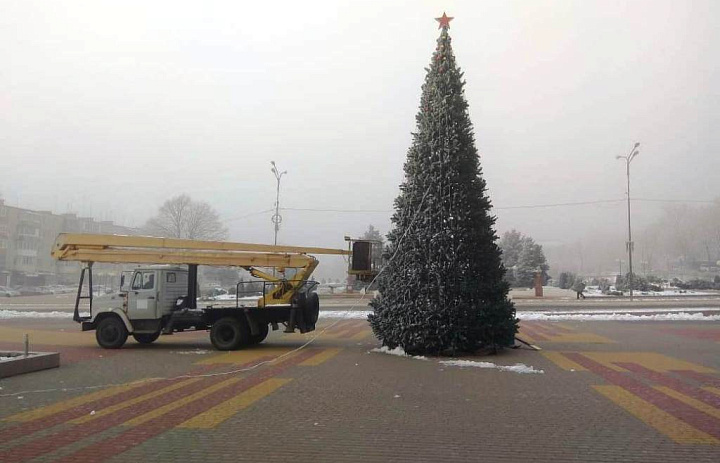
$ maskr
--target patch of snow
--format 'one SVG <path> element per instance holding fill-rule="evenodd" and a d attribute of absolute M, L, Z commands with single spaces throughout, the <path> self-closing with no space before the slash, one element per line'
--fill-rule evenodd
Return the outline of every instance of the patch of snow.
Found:
<path fill-rule="evenodd" d="M 491 362 L 480 362 L 468 360 L 449 360 L 445 361 L 440 361 L 441 364 L 451 366 L 480 368 L 491 369 L 496 369 L 502 371 L 506 371 L 523 374 L 544 374 L 544 370 L 538 370 L 531 366 L 528 366 L 522 363 L 518 363 L 511 366 L 498 365 Z"/>
<path fill-rule="evenodd" d="M 198 350 L 188 351 L 176 351 L 170 352 L 176 354 L 184 355 L 201 354 L 199 355 L 212 353 L 212 351 L 206 350 L 196 349 Z"/>
<path fill-rule="evenodd" d="M 712 293 L 690 290 L 681 290 L 677 288 L 672 288 L 661 291 L 644 291 L 634 290 L 634 296 L 663 297 L 694 296 L 712 295 Z M 587 286 L 584 292 L 585 296 L 590 298 L 599 297 L 607 297 L 612 295 L 603 294 L 598 286 Z M 617 291 L 615 287 L 611 286 L 609 291 Z M 625 295 L 629 295 L 629 290 L 624 291 Z"/>
<path fill-rule="evenodd" d="M 389 349 L 386 345 L 381 347 L 372 349 L 371 352 L 381 353 L 385 354 L 411 358 L 419 360 L 427 360 L 427 357 L 421 356 L 413 356 L 408 354 L 399 346 L 393 349 Z"/>
<path fill-rule="evenodd" d="M 569 311 L 517 311 L 516 316 L 522 320 L 563 321 L 716 321 L 720 320 L 720 315 L 703 315 L 702 311 L 712 311 L 717 312 L 719 308 L 686 308 L 674 309 L 660 308 L 656 309 L 648 308 L 643 309 L 601 310 Z M 320 311 L 320 317 L 328 319 L 365 319 L 373 311 L 363 310 L 353 310 L 351 311 Z"/>
<path fill-rule="evenodd" d="M 658 321 L 720 321 L 720 315 L 705 315 L 702 313 L 690 313 L 686 312 L 672 313 L 650 313 L 646 315 L 639 315 L 632 313 L 623 313 L 623 310 L 618 312 L 602 313 L 563 313 L 541 312 L 517 312 L 517 317 L 522 320 L 531 321 L 535 320 L 550 321 Z M 653 312 L 651 309 L 646 312 Z"/>
<path fill-rule="evenodd" d="M 0 361 L 4 361 L 9 360 L 16 358 L 16 356 L 0 356 Z"/>
<path fill-rule="evenodd" d="M 555 315 L 574 314 L 596 314 L 629 313 L 652 314 L 670 312 L 674 313 L 685 312 L 720 312 L 720 307 L 704 307 L 682 308 L 649 308 L 631 308 L 615 309 L 589 308 L 577 310 L 564 310 L 538 311 L 538 313 L 546 313 Z M 519 314 L 526 313 L 537 313 L 534 311 L 518 311 Z"/>
<path fill-rule="evenodd" d="M 69 312 L 61 312 L 57 311 L 47 312 L 30 311 L 8 310 L 0 310 L 0 319 L 8 319 L 31 318 L 72 318 L 73 313 Z"/>
<path fill-rule="evenodd" d="M 368 315 L 373 311 L 365 310 L 347 310 L 343 311 L 333 310 L 320 310 L 320 318 L 329 318 L 352 319 L 367 319 Z"/>

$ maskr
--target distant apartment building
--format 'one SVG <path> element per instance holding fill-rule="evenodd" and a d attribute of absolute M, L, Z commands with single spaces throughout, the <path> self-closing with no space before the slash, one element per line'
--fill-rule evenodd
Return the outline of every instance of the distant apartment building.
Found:
<path fill-rule="evenodd" d="M 88 217 L 79 217 L 74 213 L 57 214 L 47 211 L 37 211 L 5 205 L 4 200 L 0 199 L 0 286 L 28 285 L 32 286 L 71 282 L 77 278 L 78 270 L 78 263 L 54 261 L 50 254 L 53 244 L 59 233 L 138 234 L 135 229 L 121 226 L 109 221 L 98 221 Z"/>

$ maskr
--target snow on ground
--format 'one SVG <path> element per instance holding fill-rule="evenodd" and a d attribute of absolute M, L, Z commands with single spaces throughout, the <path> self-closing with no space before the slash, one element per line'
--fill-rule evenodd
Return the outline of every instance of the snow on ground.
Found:
<path fill-rule="evenodd" d="M 221 295 L 203 298 L 197 300 L 202 302 L 209 301 L 237 301 L 235 300 L 244 301 L 257 301 L 262 295 L 248 296 L 243 296 L 238 298 L 234 295 L 230 294 L 223 294 Z"/>
<path fill-rule="evenodd" d="M 449 366 L 468 367 L 491 369 L 496 369 L 502 371 L 506 371 L 523 374 L 544 374 L 544 370 L 539 370 L 521 363 L 510 366 L 499 365 L 489 362 L 482 362 L 467 360 L 445 360 L 438 363 Z"/>
<path fill-rule="evenodd" d="M 372 349 L 370 352 L 382 353 L 385 354 L 398 356 L 412 358 L 420 360 L 427 360 L 427 357 L 421 356 L 413 356 L 408 354 L 399 346 L 393 349 L 389 349 L 386 345 L 381 347 Z"/>
<path fill-rule="evenodd" d="M 711 295 L 714 293 L 710 293 L 690 290 L 681 290 L 678 288 L 668 288 L 662 291 L 634 291 L 635 296 L 669 297 L 684 296 L 696 296 Z M 587 286 L 584 291 L 584 295 L 591 298 L 598 297 L 609 297 L 612 295 L 603 294 L 598 286 Z M 618 291 L 615 287 L 611 286 L 609 291 Z M 625 291 L 626 295 L 628 295 L 630 291 Z"/>
<path fill-rule="evenodd" d="M 171 353 L 183 355 L 189 355 L 198 354 L 196 355 L 209 354 L 214 352 L 208 350 L 196 349 L 197 350 L 185 351 L 172 351 Z"/>
<path fill-rule="evenodd" d="M 502 371 L 506 371 L 523 374 L 544 374 L 544 370 L 539 370 L 521 363 L 507 366 L 499 365 L 489 362 L 482 362 L 467 360 L 442 360 L 438 363 L 447 366 L 470 367 L 492 369 L 496 369 Z M 413 356 L 408 354 L 399 346 L 391 350 L 386 346 L 378 348 L 373 348 L 370 352 L 380 353 L 402 357 L 410 358 L 427 361 L 429 358 L 422 356 Z"/>
<path fill-rule="evenodd" d="M 720 321 L 720 315 L 705 315 L 699 312 L 693 313 L 686 312 L 670 313 L 653 313 L 653 309 L 648 309 L 645 315 L 633 313 L 625 313 L 621 311 L 609 313 L 578 313 L 528 312 L 517 312 L 517 317 L 522 320 L 537 321 L 610 321 L 716 321 Z"/>
<path fill-rule="evenodd" d="M 47 312 L 29 311 L 7 310 L 0 310 L 0 319 L 32 318 L 72 318 L 73 314 L 72 312 L 61 312 L 57 311 Z"/>
<path fill-rule="evenodd" d="M 320 318 L 329 318 L 352 319 L 367 319 L 367 316 L 373 311 L 365 310 L 337 310 L 333 311 L 329 310 L 320 310 Z"/>
<path fill-rule="evenodd" d="M 673 313 L 661 313 L 671 311 L 667 309 L 634 309 L 611 311 L 578 311 L 574 312 L 564 311 L 560 312 L 546 311 L 540 312 L 518 311 L 516 315 L 522 320 L 557 321 L 686 321 L 720 321 L 720 315 L 704 315 L 700 310 L 718 310 L 716 309 L 671 309 Z M 320 318 L 360 319 L 366 319 L 370 311 L 320 311 Z"/>
<path fill-rule="evenodd" d="M 18 356 L 0 356 L 0 361 L 3 361 L 15 359 Z"/>
<path fill-rule="evenodd" d="M 720 313 L 717 308 L 698 308 L 674 309 L 660 308 L 656 309 L 648 308 L 649 309 L 596 310 L 574 311 L 518 311 L 516 316 L 522 320 L 536 321 L 720 321 Z M 72 312 L 9 310 L 0 309 L 0 320 L 5 319 L 43 318 L 48 319 L 69 319 L 73 316 Z M 366 319 L 371 312 L 367 310 L 347 310 L 345 311 L 320 311 L 320 317 L 324 319 Z M 718 315 L 704 315 L 703 311 L 719 312 Z M 85 316 L 90 314 L 80 314 Z"/>

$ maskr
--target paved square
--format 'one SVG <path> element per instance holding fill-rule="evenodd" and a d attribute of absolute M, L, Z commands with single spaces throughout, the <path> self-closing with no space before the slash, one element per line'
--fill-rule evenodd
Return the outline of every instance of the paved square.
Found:
<path fill-rule="evenodd" d="M 5 320 L 0 328 L 0 349 L 18 349 L 24 333 L 29 333 L 34 349 L 61 351 L 61 368 L 0 380 L 0 462 L 253 461 L 479 461 L 720 461 L 720 322 L 522 322 L 520 337 L 543 349 L 510 349 L 498 355 L 464 359 L 501 365 L 525 364 L 545 373 L 522 374 L 490 368 L 462 368 L 440 363 L 440 359 L 421 360 L 371 352 L 378 345 L 364 320 L 322 321 L 319 331 L 307 335 L 272 333 L 263 345 L 235 352 L 214 352 L 205 332 L 164 336 L 150 347 L 130 342 L 123 349 L 111 351 L 96 347 L 93 332 L 81 333 L 74 323 L 64 320 Z M 311 337 L 332 324 L 317 340 L 302 348 Z"/>

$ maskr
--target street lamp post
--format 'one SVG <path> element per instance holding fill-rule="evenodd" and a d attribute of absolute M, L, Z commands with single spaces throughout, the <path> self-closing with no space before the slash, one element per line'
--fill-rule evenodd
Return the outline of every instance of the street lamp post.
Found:
<path fill-rule="evenodd" d="M 631 211 L 630 188 L 630 164 L 635 157 L 639 154 L 639 149 L 640 143 L 635 143 L 630 153 L 626 156 L 616 156 L 616 159 L 624 159 L 626 162 L 627 188 L 627 205 L 628 227 L 628 240 L 626 244 L 626 248 L 628 252 L 629 266 L 628 282 L 630 289 L 630 300 L 633 301 L 633 265 L 632 256 L 634 245 L 632 240 L 631 223 Z"/>
<path fill-rule="evenodd" d="M 271 169 L 272 173 L 275 175 L 277 183 L 276 194 L 275 213 L 271 219 L 274 225 L 274 245 L 277 245 L 277 237 L 281 221 L 282 223 L 282 217 L 279 213 L 279 201 L 280 183 L 282 176 L 286 174 L 288 171 L 279 172 L 274 161 L 271 161 L 272 168 Z"/>

